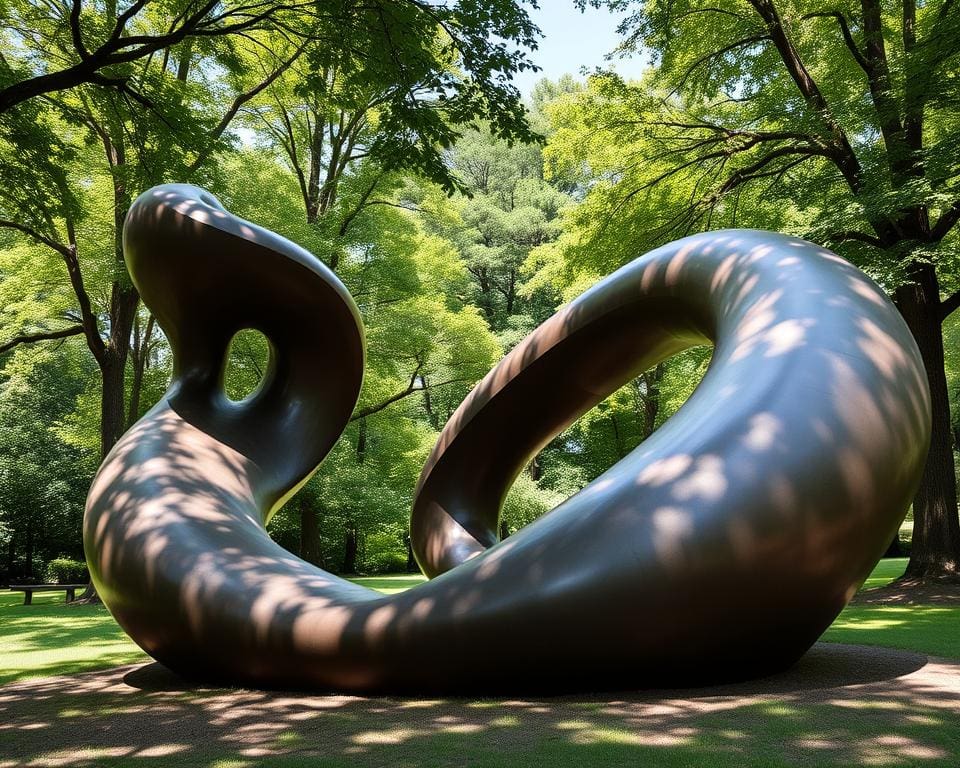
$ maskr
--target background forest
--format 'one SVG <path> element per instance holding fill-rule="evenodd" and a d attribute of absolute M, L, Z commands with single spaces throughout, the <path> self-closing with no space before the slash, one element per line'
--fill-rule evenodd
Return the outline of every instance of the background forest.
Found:
<path fill-rule="evenodd" d="M 162 332 L 140 301 L 123 265 L 122 221 L 133 199 L 154 184 L 180 180 L 207 187 L 234 213 L 273 230 L 312 251 L 343 279 L 361 310 L 367 337 L 367 369 L 360 400 L 348 428 L 312 480 L 271 522 L 270 535 L 302 558 L 338 573 L 414 570 L 407 541 L 408 514 L 417 476 L 441 428 L 472 387 L 499 359 L 565 301 L 652 247 L 692 232 L 734 226 L 779 230 L 823 243 L 866 269 L 895 299 L 921 346 L 934 398 L 934 439 L 929 467 L 914 505 L 913 575 L 956 573 L 960 558 L 955 451 L 960 433 L 960 373 L 960 270 L 960 15 L 952 0 L 842 3 L 795 0 L 580 1 L 589 14 L 606 5 L 621 13 L 622 54 L 652 56 L 647 76 L 630 83 L 607 71 L 541 82 L 524 98 L 509 84 L 538 36 L 520 2 L 269 2 L 0 0 L 0 582 L 47 579 L 50 561 L 83 558 L 80 529 L 86 491 L 100 461 L 121 434 L 163 395 L 173 362 Z M 656 366 L 597 406 L 532 459 L 504 502 L 500 536 L 509 535 L 581 488 L 632 450 L 682 405 L 709 365 L 710 349 L 696 348 Z M 239 400 L 257 388 L 268 355 L 265 338 L 249 329 L 232 342 L 224 380 L 229 397 Z"/>

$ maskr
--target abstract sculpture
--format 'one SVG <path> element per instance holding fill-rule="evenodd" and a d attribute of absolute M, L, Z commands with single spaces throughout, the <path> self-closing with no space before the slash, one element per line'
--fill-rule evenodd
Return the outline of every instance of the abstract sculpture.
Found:
<path fill-rule="evenodd" d="M 227 213 L 211 195 L 192 186 L 166 185 L 147 191 L 133 204 L 123 232 L 130 275 L 170 341 L 176 366 L 166 396 L 121 439 L 102 465 L 90 491 L 83 529 L 88 563 L 100 596 L 127 633 L 152 656 L 176 671 L 245 685 L 313 687 L 353 691 L 623 688 L 743 679 L 783 669 L 801 656 L 845 606 L 895 534 L 920 477 L 929 436 L 929 397 L 920 356 L 905 324 L 878 286 L 841 258 L 806 241 L 761 231 L 720 231 L 689 237 L 651 252 L 600 282 L 539 327 L 476 386 L 445 427 L 418 483 L 411 525 L 416 557 L 431 581 L 397 596 L 384 596 L 316 569 L 276 545 L 264 531 L 266 521 L 314 471 L 345 427 L 360 390 L 364 360 L 362 323 L 350 295 L 332 272 L 295 244 Z M 504 542 L 496 543 L 501 499 L 527 461 L 559 431 L 640 372 L 686 347 L 712 341 L 716 347 L 707 375 L 686 404 L 648 440 L 579 493 Z M 243 328 L 259 329 L 272 343 L 271 365 L 260 390 L 239 404 L 226 399 L 222 381 L 229 340 Z"/>

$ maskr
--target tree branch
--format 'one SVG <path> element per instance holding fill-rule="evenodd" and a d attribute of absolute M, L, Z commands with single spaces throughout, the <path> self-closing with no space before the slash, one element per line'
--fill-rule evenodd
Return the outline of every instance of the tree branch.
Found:
<path fill-rule="evenodd" d="M 188 167 L 188 174 L 194 173 L 213 151 L 214 147 L 243 105 L 254 98 L 267 88 L 297 60 L 305 48 L 306 42 L 297 47 L 292 56 L 283 62 L 267 77 L 253 88 L 237 96 L 214 130 L 210 133 L 208 144 Z"/>
<path fill-rule="evenodd" d="M 711 52 L 699 58 L 689 66 L 681 78 L 675 90 L 682 88 L 686 81 L 697 68 L 707 63 L 711 60 L 744 46 L 759 43 L 766 40 L 770 40 L 770 36 L 765 34 L 757 34 L 736 41 L 716 51 Z"/>
<path fill-rule="evenodd" d="M 957 223 L 960 219 L 960 200 L 958 200 L 942 214 L 936 224 L 931 229 L 929 238 L 931 242 L 936 243 L 942 240 Z"/>
<path fill-rule="evenodd" d="M 37 242 L 49 247 L 61 255 L 67 267 L 69 278 L 80 308 L 81 318 L 88 345 L 95 358 L 101 362 L 105 350 L 105 346 L 99 334 L 96 316 L 92 309 L 92 305 L 84 284 L 75 244 L 66 245 L 43 235 L 33 228 L 12 221 L 0 219 L 0 228 L 7 228 L 21 232 Z"/>
<path fill-rule="evenodd" d="M 945 300 L 940 303 L 939 308 L 939 316 L 941 322 L 945 321 L 947 317 L 960 307 L 960 291 L 953 294 Z"/>
<path fill-rule="evenodd" d="M 772 0 L 747 0 L 766 24 L 771 38 L 780 55 L 781 59 L 807 105 L 824 123 L 832 135 L 832 153 L 828 156 L 832 159 L 853 193 L 858 193 L 861 187 L 862 167 L 844 130 L 833 114 L 825 97 L 805 65 L 787 32 L 779 13 Z"/>
<path fill-rule="evenodd" d="M 845 17 L 843 14 L 837 11 L 829 11 L 825 12 L 814 12 L 803 15 L 801 18 L 805 20 L 813 18 L 832 18 L 836 19 L 847 47 L 858 65 L 870 76 L 871 72 L 870 65 L 865 58 L 854 40 Z"/>
<path fill-rule="evenodd" d="M 884 242 L 878 237 L 854 230 L 847 230 L 834 233 L 829 236 L 829 240 L 839 243 L 851 241 L 858 241 L 881 249 L 885 247 Z"/>
<path fill-rule="evenodd" d="M 80 25 L 80 18 L 82 7 L 82 0 L 72 0 L 69 19 L 72 40 L 75 49 L 82 60 L 89 58 L 89 52 L 83 43 Z"/>
<path fill-rule="evenodd" d="M 455 383 L 462 383 L 468 380 L 464 378 L 460 378 L 452 379 L 437 383 L 420 386 L 416 386 L 416 382 L 419 377 L 421 367 L 419 364 L 411 378 L 410 383 L 407 388 L 387 398 L 379 403 L 358 410 L 351 416 L 350 421 L 351 422 L 361 419 L 383 410 L 392 404 L 412 394 L 434 389 Z"/>
<path fill-rule="evenodd" d="M 83 325 L 76 325 L 55 331 L 50 331 L 40 332 L 33 334 L 25 334 L 17 336 L 7 342 L 0 344 L 0 354 L 5 353 L 19 345 L 33 343 L 48 340 L 60 339 L 85 333 Z"/>
<path fill-rule="evenodd" d="M 69 247 L 42 234 L 33 228 L 8 220 L 0 219 L 0 228 L 12 229 L 20 232 L 26 235 L 35 241 L 52 249 L 62 256 L 66 257 L 69 252 Z"/>

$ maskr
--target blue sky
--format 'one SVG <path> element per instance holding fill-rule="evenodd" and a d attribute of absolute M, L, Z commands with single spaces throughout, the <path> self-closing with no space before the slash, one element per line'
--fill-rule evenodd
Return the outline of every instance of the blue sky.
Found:
<path fill-rule="evenodd" d="M 579 76 L 582 67 L 611 66 L 625 77 L 638 77 L 644 66 L 642 58 L 638 56 L 625 60 L 604 61 L 604 56 L 615 48 L 619 41 L 616 29 L 620 17 L 602 9 L 588 8 L 583 14 L 575 8 L 573 0 L 540 0 L 540 9 L 534 10 L 528 9 L 531 17 L 543 33 L 539 48 L 531 56 L 532 60 L 543 69 L 537 73 L 523 72 L 514 78 L 514 83 L 523 94 L 528 94 L 536 81 L 543 77 L 555 79 L 566 73 Z"/>

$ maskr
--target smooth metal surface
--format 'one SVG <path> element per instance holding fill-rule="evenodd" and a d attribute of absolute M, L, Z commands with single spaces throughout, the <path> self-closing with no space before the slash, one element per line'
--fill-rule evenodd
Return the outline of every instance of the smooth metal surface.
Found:
<path fill-rule="evenodd" d="M 432 581 L 396 596 L 383 596 L 317 569 L 274 544 L 264 530 L 265 521 L 321 461 L 346 425 L 359 391 L 364 357 L 361 321 L 346 288 L 319 261 L 290 242 L 229 214 L 206 192 L 183 184 L 149 190 L 132 206 L 123 235 L 132 279 L 171 342 L 177 365 L 167 395 L 122 438 L 103 464 L 89 494 L 83 531 L 89 567 L 102 599 L 129 635 L 151 655 L 178 672 L 242 684 L 364 691 L 566 690 L 696 684 L 744 679 L 787 667 L 802 655 L 848 602 L 897 530 L 920 476 L 930 436 L 929 397 L 918 350 L 899 314 L 876 285 L 841 258 L 808 242 L 767 232 L 723 231 L 689 237 L 649 253 L 600 282 L 537 329 L 482 380 L 446 425 L 420 479 L 411 521 L 416 556 Z M 576 418 L 646 368 L 691 345 L 712 342 L 716 348 L 708 373 L 687 404 L 656 433 L 585 489 L 501 544 L 496 539 L 498 508 L 510 484 L 535 452 Z M 260 329 L 274 346 L 271 369 L 261 390 L 240 404 L 228 401 L 221 387 L 227 347 L 237 330 Z"/>

